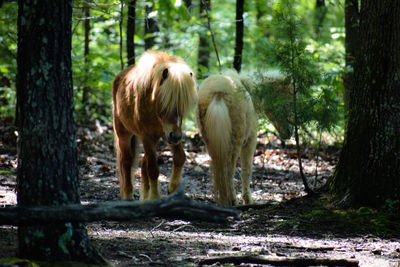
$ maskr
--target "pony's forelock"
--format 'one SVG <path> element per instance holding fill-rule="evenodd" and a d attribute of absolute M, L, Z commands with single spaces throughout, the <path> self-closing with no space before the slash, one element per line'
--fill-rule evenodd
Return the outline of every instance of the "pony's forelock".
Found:
<path fill-rule="evenodd" d="M 174 62 L 167 62 L 165 63 L 159 64 L 154 68 L 153 77 L 153 98 L 158 104 L 161 112 L 167 117 L 176 116 L 186 117 L 189 112 L 194 105 L 197 99 L 196 84 L 193 72 L 186 64 Z M 163 79 L 162 74 L 165 69 L 168 69 L 168 74 L 166 80 Z"/>

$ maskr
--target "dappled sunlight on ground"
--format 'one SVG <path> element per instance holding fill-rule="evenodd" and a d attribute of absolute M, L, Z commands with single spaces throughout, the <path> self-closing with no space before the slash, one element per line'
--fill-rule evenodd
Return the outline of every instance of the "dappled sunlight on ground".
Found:
<path fill-rule="evenodd" d="M 299 175 L 297 153 L 291 140 L 283 149 L 279 140 L 272 134 L 259 135 L 258 143 L 253 163 L 253 172 L 251 186 L 254 201 L 262 206 L 243 210 L 239 219 L 222 224 L 153 218 L 126 223 L 105 221 L 87 224 L 89 235 L 106 259 L 117 266 L 153 265 L 158 266 L 190 266 L 202 259 L 214 256 L 263 255 L 280 257 L 344 259 L 357 259 L 361 266 L 387 266 L 400 263 L 400 244 L 398 236 L 388 236 L 362 232 L 354 233 L 344 225 L 339 225 L 334 221 L 323 224 L 316 223 L 304 216 L 315 209 L 322 209 L 318 199 L 314 200 L 306 198 L 302 181 Z M 79 167 L 82 203 L 86 204 L 106 201 L 119 200 L 119 182 L 117 174 L 113 145 L 111 124 L 102 127 L 101 133 L 95 129 L 78 129 Z M 183 176 L 186 181 L 185 194 L 193 199 L 204 202 L 214 202 L 212 179 L 209 169 L 211 161 L 198 134 L 185 139 L 186 162 L 184 166 Z M 339 149 L 323 145 L 320 150 L 306 147 L 302 155 L 304 171 L 311 187 L 321 186 L 333 172 L 338 159 Z M 0 145 L 0 206 L 16 205 L 16 149 Z M 161 142 L 159 149 L 159 163 L 160 171 L 159 184 L 161 195 L 167 195 L 168 182 L 172 169 L 172 155 L 168 147 Z M 0 257 L 10 257 L 15 255 L 17 243 L 17 228 L 12 226 L 0 226 Z M 238 161 L 234 179 L 239 201 L 241 196 L 240 161 Z M 135 174 L 135 184 L 134 199 L 139 200 L 140 176 L 140 169 L 138 165 Z"/>

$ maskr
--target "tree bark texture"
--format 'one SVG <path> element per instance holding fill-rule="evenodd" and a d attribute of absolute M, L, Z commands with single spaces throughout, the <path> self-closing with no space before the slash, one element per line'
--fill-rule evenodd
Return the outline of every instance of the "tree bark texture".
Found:
<path fill-rule="evenodd" d="M 128 66 L 136 64 L 135 63 L 135 40 L 134 42 L 135 30 L 136 10 L 136 0 L 131 0 L 129 3 L 128 8 L 127 29 L 127 48 Z"/>
<path fill-rule="evenodd" d="M 359 40 L 359 51 L 356 55 L 353 86 L 349 93 L 349 111 L 344 144 L 335 173 L 329 184 L 335 193 L 346 203 L 356 206 L 367 205 L 380 206 L 387 200 L 398 200 L 400 196 L 400 78 L 400 21 L 398 17 L 400 10 L 400 1 L 381 1 L 361 0 Z"/>
<path fill-rule="evenodd" d="M 210 47 L 209 37 L 207 35 L 208 30 L 207 23 L 207 11 L 210 12 L 211 6 L 211 0 L 200 0 L 199 13 L 200 19 L 204 24 L 206 26 L 201 28 L 203 29 L 199 31 L 199 36 L 198 59 L 198 77 L 202 79 L 204 73 L 208 71 L 209 67 Z"/>
<path fill-rule="evenodd" d="M 18 4 L 18 27 L 17 84 L 17 106 L 19 135 L 18 150 L 17 189 L 18 206 L 25 207 L 40 205 L 64 205 L 72 203 L 79 203 L 79 189 L 77 159 L 77 151 L 73 113 L 74 109 L 73 96 L 71 62 L 71 33 L 72 1 L 64 0 L 55 1 L 51 0 L 36 1 L 20 0 Z M 59 223 L 50 227 L 40 226 L 23 226 L 18 228 L 18 253 L 20 257 L 41 260 L 55 260 L 59 261 L 74 260 L 93 263 L 105 263 L 90 244 L 84 225 L 79 223 Z"/>
<path fill-rule="evenodd" d="M 242 60 L 243 44 L 243 30 L 244 26 L 243 15 L 244 9 L 244 0 L 236 0 L 236 33 L 235 46 L 235 50 L 233 66 L 239 73 L 241 69 Z"/>

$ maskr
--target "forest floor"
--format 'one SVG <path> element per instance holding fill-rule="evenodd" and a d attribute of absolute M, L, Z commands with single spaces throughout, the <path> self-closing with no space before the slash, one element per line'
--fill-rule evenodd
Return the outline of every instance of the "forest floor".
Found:
<path fill-rule="evenodd" d="M 253 197 L 258 206 L 243 210 L 239 219 L 220 224 L 207 222 L 154 218 L 128 222 L 118 222 L 104 221 L 86 224 L 92 241 L 106 259 L 115 266 L 190 266 L 204 264 L 219 266 L 230 263 L 236 266 L 268 266 L 267 261 L 275 265 L 290 265 L 297 266 L 322 265 L 341 266 L 356 263 L 360 266 L 400 266 L 400 221 L 398 216 L 383 214 L 374 210 L 366 208 L 355 210 L 339 210 L 329 203 L 329 196 L 309 197 L 305 196 L 302 183 L 298 173 L 297 154 L 291 144 L 282 149 L 278 139 L 272 134 L 259 135 L 257 148 L 254 159 L 252 185 Z M 90 127 L 78 127 L 79 166 L 81 181 L 81 203 L 94 203 L 119 199 L 119 188 L 113 146 L 111 126 L 97 125 Z M 212 185 L 209 172 L 210 160 L 198 135 L 186 138 L 185 145 L 187 160 L 185 164 L 184 175 L 188 180 L 185 191 L 187 196 L 200 201 L 213 202 Z M 16 205 L 16 155 L 14 127 L 3 120 L 0 126 L 0 206 Z M 305 147 L 303 157 L 304 170 L 311 185 L 317 187 L 324 183 L 332 174 L 339 155 L 339 149 L 335 147 L 322 146 L 318 153 L 318 160 L 316 162 L 317 149 Z M 14 257 L 17 245 L 17 228 L 13 226 L 0 226 L 0 258 Z M 167 195 L 168 175 L 171 173 L 172 156 L 167 146 L 161 144 L 159 149 L 160 177 L 160 188 L 162 195 Z M 238 163 L 235 177 L 238 195 L 241 191 L 239 182 L 240 163 Z M 140 169 L 136 173 L 136 188 L 140 187 Z M 139 199 L 138 189 L 134 198 Z M 278 262 L 286 259 L 290 263 Z M 334 262 L 340 259 L 348 262 Z M 317 175 L 316 165 L 318 161 Z"/>

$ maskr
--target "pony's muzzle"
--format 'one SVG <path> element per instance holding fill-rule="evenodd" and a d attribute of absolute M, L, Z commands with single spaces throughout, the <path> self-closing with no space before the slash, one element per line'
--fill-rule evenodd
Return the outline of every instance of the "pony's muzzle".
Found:
<path fill-rule="evenodd" d="M 168 143 L 173 144 L 177 144 L 181 142 L 182 138 L 182 136 L 183 136 L 181 132 L 170 132 L 167 137 Z"/>

